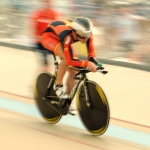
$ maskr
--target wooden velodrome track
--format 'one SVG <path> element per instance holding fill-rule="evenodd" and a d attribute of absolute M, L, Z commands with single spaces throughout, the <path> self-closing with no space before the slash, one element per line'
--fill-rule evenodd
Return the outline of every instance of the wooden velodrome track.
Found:
<path fill-rule="evenodd" d="M 126 68 L 108 65 L 103 65 L 109 72 L 109 74 L 105 76 L 99 73 L 89 73 L 89 78 L 99 83 L 104 90 L 108 98 L 110 106 L 111 114 L 110 126 L 109 127 L 105 134 L 99 137 L 94 137 L 89 134 L 81 124 L 77 116 L 67 116 L 55 125 L 50 125 L 42 119 L 35 107 L 34 101 L 32 98 L 32 91 L 29 86 L 34 78 L 34 73 L 38 66 L 38 65 L 35 53 L 27 51 L 22 51 L 4 47 L 0 47 L 1 51 L 0 60 L 1 60 L 0 71 L 0 131 L 1 134 L 0 139 L 0 150 L 26 150 L 31 149 L 35 150 L 48 149 L 61 150 L 59 149 L 71 150 L 81 149 L 92 150 L 96 149 L 103 150 L 150 150 L 150 108 L 149 110 L 150 102 L 150 91 L 149 93 L 150 85 L 150 73 L 142 71 Z M 73 105 L 75 108 L 75 99 Z"/>

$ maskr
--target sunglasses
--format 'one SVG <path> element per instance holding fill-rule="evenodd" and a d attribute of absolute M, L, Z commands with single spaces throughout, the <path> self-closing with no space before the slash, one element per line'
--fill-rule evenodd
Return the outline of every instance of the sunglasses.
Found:
<path fill-rule="evenodd" d="M 85 40 L 86 39 L 88 38 L 82 37 L 80 35 L 76 34 L 76 36 L 80 38 Z"/>
<path fill-rule="evenodd" d="M 84 33 L 81 31 L 75 31 L 77 36 L 78 37 L 82 39 L 88 39 L 90 37 L 91 33 Z"/>

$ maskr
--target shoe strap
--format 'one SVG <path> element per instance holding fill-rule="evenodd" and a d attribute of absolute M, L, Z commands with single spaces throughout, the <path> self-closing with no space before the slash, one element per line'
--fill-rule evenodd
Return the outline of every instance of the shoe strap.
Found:
<path fill-rule="evenodd" d="M 55 85 L 56 88 L 55 91 L 60 90 L 58 89 L 63 87 L 63 85 Z"/>

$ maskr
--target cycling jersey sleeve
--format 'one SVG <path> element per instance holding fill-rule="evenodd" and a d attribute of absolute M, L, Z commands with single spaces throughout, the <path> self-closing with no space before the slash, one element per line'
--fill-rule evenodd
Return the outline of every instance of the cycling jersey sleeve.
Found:
<path fill-rule="evenodd" d="M 96 53 L 95 50 L 93 43 L 93 35 L 91 35 L 89 41 L 88 50 L 89 48 L 88 54 L 88 58 L 95 57 L 96 57 Z"/>
<path fill-rule="evenodd" d="M 88 61 L 83 61 L 76 59 L 74 59 L 74 57 L 73 50 L 72 50 L 70 45 L 71 41 L 72 40 L 70 36 L 67 36 L 66 40 L 65 38 L 64 47 L 64 54 L 66 58 L 66 60 L 70 66 L 85 67 L 87 67 L 88 63 Z"/>

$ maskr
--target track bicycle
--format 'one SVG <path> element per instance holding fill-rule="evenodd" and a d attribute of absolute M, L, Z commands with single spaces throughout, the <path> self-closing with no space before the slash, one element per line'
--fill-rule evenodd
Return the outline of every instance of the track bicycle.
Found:
<path fill-rule="evenodd" d="M 73 77 L 76 81 L 76 84 L 75 84 L 69 97 L 69 99 L 61 101 L 56 95 L 54 89 L 53 91 L 53 86 L 57 77 L 58 63 L 56 59 L 55 55 L 53 55 L 54 59 L 55 72 L 53 74 L 45 72 L 39 74 L 35 82 L 34 87 L 34 95 L 36 104 L 40 112 L 45 120 L 52 124 L 55 124 L 60 121 L 61 117 L 65 115 L 70 114 L 74 115 L 70 110 L 70 106 L 75 95 L 76 93 L 76 103 L 79 117 L 82 122 L 87 130 L 93 135 L 98 136 L 102 135 L 107 129 L 109 124 L 110 116 L 109 104 L 107 100 L 107 98 L 104 92 L 100 86 L 96 83 L 92 81 L 87 78 L 86 74 L 90 72 L 87 68 L 73 67 L 69 67 L 69 69 L 73 69 L 78 73 Z M 97 68 L 97 71 L 102 73 L 103 74 L 107 74 L 107 73 L 102 66 L 101 66 Z"/>

